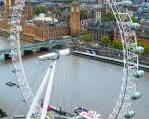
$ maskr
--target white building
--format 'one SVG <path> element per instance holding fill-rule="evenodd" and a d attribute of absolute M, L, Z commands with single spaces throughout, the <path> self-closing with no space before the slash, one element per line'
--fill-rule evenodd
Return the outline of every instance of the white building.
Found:
<path fill-rule="evenodd" d="M 35 21 L 46 21 L 52 24 L 55 23 L 59 22 L 57 21 L 59 20 L 54 17 L 49 16 L 47 17 L 46 18 L 45 14 L 41 13 L 42 14 L 38 14 L 40 15 L 36 17 L 32 20 Z"/>

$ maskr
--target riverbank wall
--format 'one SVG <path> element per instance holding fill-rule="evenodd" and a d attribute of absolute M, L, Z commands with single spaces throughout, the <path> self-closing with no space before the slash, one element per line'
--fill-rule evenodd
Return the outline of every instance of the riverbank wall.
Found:
<path fill-rule="evenodd" d="M 40 42 L 40 40 L 37 40 L 33 37 L 25 35 L 21 35 L 20 39 L 21 37 L 21 41 L 22 40 L 33 43 L 36 42 Z M 9 35 L 8 31 L 4 30 L 0 30 L 0 36 L 2 36 L 8 38 L 9 36 Z"/>
<path fill-rule="evenodd" d="M 116 59 L 108 57 L 98 55 L 85 52 L 79 51 L 72 51 L 72 55 L 78 56 L 86 58 L 88 58 L 100 61 L 114 64 L 123 66 L 124 65 L 123 60 Z M 145 65 L 139 64 L 139 69 L 141 69 L 145 71 L 149 72 L 149 66 Z"/>
<path fill-rule="evenodd" d="M 8 37 L 9 35 L 8 31 L 0 30 L 0 36 Z"/>

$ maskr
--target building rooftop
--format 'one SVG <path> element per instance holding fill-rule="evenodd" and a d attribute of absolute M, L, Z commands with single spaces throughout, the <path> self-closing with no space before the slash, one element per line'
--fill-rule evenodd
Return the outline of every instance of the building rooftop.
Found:
<path fill-rule="evenodd" d="M 144 3 L 140 4 L 138 9 L 136 13 L 135 14 L 138 18 L 138 20 L 145 19 L 145 20 L 149 20 L 149 2 L 142 2 Z"/>
<path fill-rule="evenodd" d="M 93 23 L 89 23 L 88 28 L 91 29 L 89 28 L 94 29 L 106 29 L 107 31 L 110 30 L 114 30 L 114 26 L 116 29 L 116 27 L 113 22 L 100 22 L 102 23 L 98 22 L 91 22 Z"/>
<path fill-rule="evenodd" d="M 138 12 L 148 12 L 149 14 L 149 3 L 147 2 L 145 2 L 141 4 L 138 9 Z"/>
<path fill-rule="evenodd" d="M 70 3 L 74 0 L 54 0 L 54 2 L 66 3 Z"/>
<path fill-rule="evenodd" d="M 72 4 L 77 5 L 79 5 L 79 2 L 75 1 L 73 1 Z"/>

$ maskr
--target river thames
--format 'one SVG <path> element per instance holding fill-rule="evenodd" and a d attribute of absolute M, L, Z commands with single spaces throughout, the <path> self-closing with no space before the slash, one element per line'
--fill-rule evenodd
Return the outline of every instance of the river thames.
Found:
<path fill-rule="evenodd" d="M 112 110 L 118 98 L 120 90 L 123 72 L 123 67 L 103 62 L 78 57 L 70 55 L 71 56 L 61 58 L 58 62 L 56 68 L 56 72 L 52 92 L 50 103 L 56 106 L 62 106 L 64 110 L 68 111 L 72 111 L 76 106 L 82 106 L 85 108 L 96 111 L 102 115 L 103 119 L 107 117 Z M 15 76 L 12 72 L 12 66 L 11 61 L 1 61 L 0 64 L 0 107 L 10 115 L 20 114 L 24 114 L 28 109 L 21 95 L 20 90 L 16 87 L 10 87 L 4 84 L 10 81 L 12 82 L 16 82 Z M 37 90 L 49 65 L 49 62 L 44 62 L 38 61 L 37 56 L 28 56 L 24 58 L 23 62 L 27 77 L 34 93 L 35 94 Z M 136 119 L 148 119 L 149 115 L 149 73 L 145 71 L 145 77 L 142 79 L 137 81 L 137 87 L 138 91 L 141 91 L 143 95 L 142 98 L 134 102 L 134 111 L 136 111 Z M 1 47 L 2 49 L 9 44 L 0 39 Z"/>

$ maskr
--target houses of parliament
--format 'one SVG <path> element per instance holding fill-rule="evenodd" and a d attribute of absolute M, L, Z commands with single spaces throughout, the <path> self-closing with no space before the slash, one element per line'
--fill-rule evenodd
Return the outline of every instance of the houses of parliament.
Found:
<path fill-rule="evenodd" d="M 34 17 L 33 13 L 33 9 L 31 4 L 29 3 L 31 2 L 26 2 L 25 8 L 24 9 L 22 13 L 22 17 L 21 24 L 22 28 L 21 35 L 23 39 L 35 41 L 42 41 L 52 39 L 60 39 L 64 36 L 79 36 L 80 34 L 80 6 L 78 2 L 72 2 L 70 6 L 70 10 L 68 22 L 60 22 L 54 17 L 47 17 L 43 14 L 41 14 L 38 16 Z M 11 15 L 11 8 L 13 5 L 15 0 L 5 0 L 5 4 L 0 9 L 0 16 L 1 14 L 0 23 L 0 33 L 9 33 L 9 22 Z M 53 14 L 52 16 L 54 16 Z"/>

